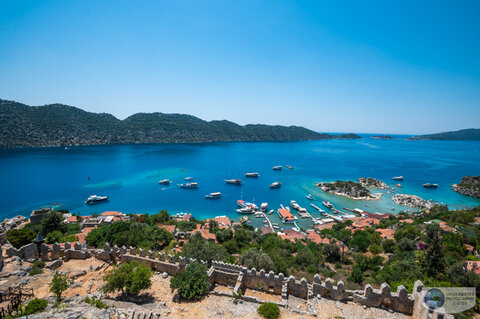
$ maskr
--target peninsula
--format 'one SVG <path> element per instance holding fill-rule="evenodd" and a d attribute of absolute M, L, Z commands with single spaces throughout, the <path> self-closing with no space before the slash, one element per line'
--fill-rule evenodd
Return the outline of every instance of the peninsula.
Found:
<path fill-rule="evenodd" d="M 212 142 L 252 141 L 314 140 L 362 138 L 354 134 L 331 135 L 324 133 L 318 133 L 303 127 L 254 124 L 242 126 L 226 120 L 206 121 L 190 115 L 182 114 L 147 113 L 136 113 L 123 120 L 118 119 L 111 114 L 87 112 L 79 108 L 61 104 L 53 104 L 41 106 L 30 106 L 20 103 L 0 99 L 0 147 L 26 147 L 113 144 L 148 143 L 189 143 Z"/>
<path fill-rule="evenodd" d="M 464 129 L 456 131 L 451 131 L 433 134 L 414 136 L 406 139 L 409 140 L 480 140 L 480 129 L 475 129 L 471 128 L 469 129 Z"/>
<path fill-rule="evenodd" d="M 451 185 L 452 189 L 457 192 L 467 196 L 478 198 L 480 198 L 480 176 L 467 176 L 463 177 L 460 183 Z"/>

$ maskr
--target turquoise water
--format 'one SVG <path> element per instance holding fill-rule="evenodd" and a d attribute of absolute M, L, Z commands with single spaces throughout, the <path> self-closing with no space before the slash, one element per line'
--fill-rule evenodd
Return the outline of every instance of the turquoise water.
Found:
<path fill-rule="evenodd" d="M 271 143 L 235 143 L 152 145 L 115 145 L 71 147 L 67 150 L 63 148 L 45 148 L 0 150 L 0 219 L 18 214 L 29 215 L 31 210 L 55 203 L 61 203 L 61 207 L 85 215 L 108 210 L 117 210 L 126 213 L 155 213 L 164 208 L 171 213 L 188 212 L 199 218 L 226 215 L 233 218 L 240 217 L 236 212 L 236 200 L 242 198 L 247 201 L 268 202 L 271 209 L 278 208 L 280 204 L 287 205 L 293 199 L 306 208 L 316 217 L 320 216 L 309 205 L 305 195 L 311 193 L 315 199 L 314 204 L 321 206 L 321 200 L 329 200 L 338 208 L 360 208 L 372 212 L 396 212 L 406 209 L 391 202 L 391 194 L 385 194 L 381 200 L 365 202 L 346 199 L 324 193 L 312 186 L 315 181 L 355 180 L 359 177 L 373 177 L 381 179 L 392 186 L 397 183 L 390 178 L 402 174 L 405 178 L 398 192 L 414 194 L 446 203 L 451 207 L 458 208 L 480 205 L 480 200 L 464 196 L 452 191 L 448 185 L 458 182 L 464 175 L 480 175 L 480 142 L 452 141 L 436 141 L 374 140 L 367 137 L 361 140 L 339 140 Z M 93 194 L 110 196 L 110 201 L 92 206 L 83 204 L 87 197 Z M 176 185 L 191 175 L 200 185 L 197 190 L 182 190 Z M 227 185 L 223 180 L 227 178 L 240 178 L 244 180 L 243 186 Z M 205 200 L 206 193 L 222 191 L 222 198 L 217 200 Z M 272 171 L 273 165 L 292 165 L 294 170 Z M 163 177 L 173 180 L 172 186 L 167 187 L 157 184 Z M 245 178 L 244 173 L 257 171 L 262 175 L 257 179 Z M 440 184 L 439 189 L 425 189 L 421 186 L 426 182 Z M 269 184 L 277 180 L 282 182 L 281 189 L 269 189 Z M 274 213 L 272 222 L 279 222 Z"/>

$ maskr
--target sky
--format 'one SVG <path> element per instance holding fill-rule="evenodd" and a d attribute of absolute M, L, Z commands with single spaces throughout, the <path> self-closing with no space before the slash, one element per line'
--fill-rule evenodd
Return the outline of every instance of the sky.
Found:
<path fill-rule="evenodd" d="M 298 125 L 322 132 L 336 132 L 418 134 L 439 132 L 480 126 L 480 2 L 472 0 L 456 1 L 265 1 L 258 0 L 144 1 L 35 1 L 1 0 L 0 5 L 0 98 L 35 105 L 62 103 L 79 107 L 87 111 L 110 113 L 122 119 L 139 112 L 188 113 L 206 120 L 225 119 L 241 124 L 254 123 Z"/>

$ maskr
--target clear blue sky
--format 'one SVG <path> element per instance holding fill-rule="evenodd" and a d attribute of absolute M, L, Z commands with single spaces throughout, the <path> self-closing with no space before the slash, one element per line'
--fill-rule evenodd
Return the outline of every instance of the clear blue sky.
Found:
<path fill-rule="evenodd" d="M 136 112 L 188 113 L 207 120 L 226 119 L 242 124 L 255 123 L 302 125 L 318 131 L 345 132 L 428 133 L 480 126 L 480 1 L 279 1 L 207 1 L 36 1 L 1 0 L 0 5 L 0 98 L 36 105 L 58 102 L 76 106 L 89 111 L 111 113 L 122 119 Z"/>

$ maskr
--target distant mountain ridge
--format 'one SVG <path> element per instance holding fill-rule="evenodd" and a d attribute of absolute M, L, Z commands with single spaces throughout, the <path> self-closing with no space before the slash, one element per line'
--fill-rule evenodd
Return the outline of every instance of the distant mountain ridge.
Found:
<path fill-rule="evenodd" d="M 456 131 L 451 131 L 433 134 L 414 136 L 407 139 L 412 140 L 480 140 L 480 129 L 475 129 L 471 128 L 469 129 L 464 129 Z"/>
<path fill-rule="evenodd" d="M 205 121 L 191 115 L 179 114 L 149 113 L 136 113 L 121 121 L 109 113 L 91 113 L 76 107 L 60 104 L 53 104 L 41 106 L 30 106 L 17 102 L 0 99 L 0 147 L 24 147 L 111 144 L 116 143 L 122 144 L 133 143 L 184 143 L 207 142 L 252 141 L 316 140 L 337 138 L 341 139 L 362 138 L 354 134 L 331 135 L 324 133 L 318 133 L 300 126 L 282 126 L 276 125 L 250 124 L 243 126 L 225 120 Z"/>

